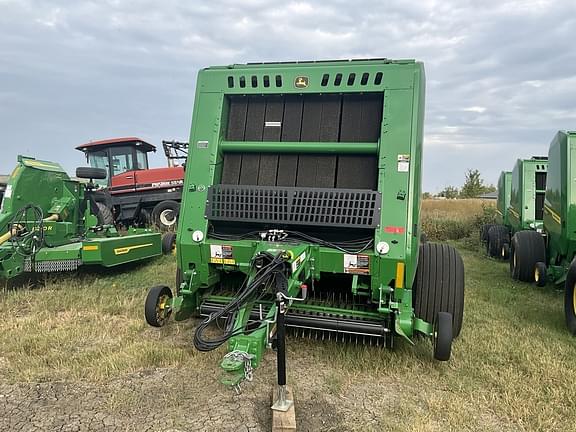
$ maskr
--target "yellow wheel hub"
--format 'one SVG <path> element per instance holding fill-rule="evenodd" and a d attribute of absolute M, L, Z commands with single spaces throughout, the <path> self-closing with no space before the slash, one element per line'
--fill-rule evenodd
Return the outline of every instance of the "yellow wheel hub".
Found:
<path fill-rule="evenodd" d="M 572 288 L 573 292 L 572 296 L 573 300 L 573 314 L 575 314 L 576 316 L 576 284 L 574 284 L 574 286 Z"/>
<path fill-rule="evenodd" d="M 534 276 L 535 282 L 538 282 L 539 280 L 539 270 L 536 268 L 534 272 Z"/>

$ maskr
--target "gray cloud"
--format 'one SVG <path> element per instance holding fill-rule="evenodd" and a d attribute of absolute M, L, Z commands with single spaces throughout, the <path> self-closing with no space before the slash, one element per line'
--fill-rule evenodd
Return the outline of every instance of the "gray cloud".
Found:
<path fill-rule="evenodd" d="M 137 135 L 156 144 L 163 138 L 188 138 L 197 69 L 210 65 L 262 61 L 365 57 L 416 58 L 425 62 L 428 80 L 424 175 L 424 189 L 436 191 L 449 184 L 461 185 L 466 168 L 479 168 L 488 182 L 495 182 L 501 169 L 510 169 L 516 158 L 546 153 L 548 144 L 557 129 L 574 129 L 576 114 L 573 103 L 576 90 L 576 52 L 572 47 L 576 34 L 576 5 L 571 0 L 453 1 L 428 0 L 419 2 L 335 1 L 268 2 L 259 0 L 195 2 L 140 0 L 82 1 L 0 0 L 0 145 L 2 149 L 0 172 L 10 172 L 18 152 L 61 162 L 70 172 L 84 161 L 72 147 L 89 140 L 114 136 Z M 155 164 L 164 163 L 157 154 Z"/>

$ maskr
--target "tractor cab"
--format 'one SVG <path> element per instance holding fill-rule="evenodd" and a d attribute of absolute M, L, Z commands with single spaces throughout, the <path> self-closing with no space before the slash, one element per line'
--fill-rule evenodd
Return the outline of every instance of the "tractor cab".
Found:
<path fill-rule="evenodd" d="M 149 169 L 148 158 L 148 152 L 157 151 L 155 146 L 136 137 L 128 137 L 94 141 L 81 145 L 75 148 L 85 153 L 89 166 L 96 168 L 102 168 L 106 170 L 107 174 L 105 179 L 97 181 L 101 186 L 111 186 L 111 178 L 124 173 L 140 170 L 145 170 Z M 132 178 L 125 178 L 128 180 L 133 180 L 133 175 Z M 133 182 L 127 181 L 128 184 Z"/>

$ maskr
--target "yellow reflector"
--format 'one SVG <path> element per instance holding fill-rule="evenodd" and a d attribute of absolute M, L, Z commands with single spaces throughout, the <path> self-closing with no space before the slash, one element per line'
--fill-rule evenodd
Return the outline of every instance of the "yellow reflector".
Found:
<path fill-rule="evenodd" d="M 94 251 L 98 250 L 98 246 L 96 245 L 84 245 L 83 248 L 84 251 Z"/>
<path fill-rule="evenodd" d="M 404 280 L 405 264 L 402 262 L 398 262 L 397 265 L 396 271 L 395 288 L 403 288 L 404 286 Z"/>

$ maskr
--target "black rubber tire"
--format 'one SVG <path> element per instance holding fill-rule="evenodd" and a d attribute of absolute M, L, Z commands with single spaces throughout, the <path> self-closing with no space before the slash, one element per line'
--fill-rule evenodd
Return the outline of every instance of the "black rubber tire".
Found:
<path fill-rule="evenodd" d="M 447 312 L 438 312 L 438 313 L 434 321 L 434 327 L 433 348 L 434 358 L 439 361 L 449 361 L 451 354 L 451 350 L 453 338 L 453 330 L 452 325 L 453 319 L 451 314 Z"/>
<path fill-rule="evenodd" d="M 510 272 L 513 279 L 531 283 L 534 282 L 534 270 L 537 262 L 546 262 L 546 250 L 543 236 L 536 231 L 524 230 L 514 234 L 510 244 Z"/>
<path fill-rule="evenodd" d="M 488 231 L 488 237 L 486 245 L 487 250 L 487 254 L 491 257 L 500 259 L 502 256 L 502 246 L 510 241 L 510 237 L 509 233 L 508 228 L 502 225 L 493 225 Z"/>
<path fill-rule="evenodd" d="M 173 253 L 175 249 L 176 233 L 172 231 L 169 231 L 164 234 L 163 235 L 161 240 L 162 246 L 162 251 L 164 255 L 174 254 Z"/>
<path fill-rule="evenodd" d="M 576 335 L 576 292 L 575 294 L 576 286 L 576 260 L 573 260 L 568 270 L 565 282 L 564 304 L 565 318 L 567 328 L 572 335 Z"/>
<path fill-rule="evenodd" d="M 426 243 L 428 242 L 428 238 L 426 234 L 427 233 L 422 232 L 420 238 L 420 242 L 422 243 Z"/>
<path fill-rule="evenodd" d="M 96 215 L 99 225 L 114 225 L 114 217 L 111 209 L 101 202 L 94 202 L 95 206 L 97 210 Z"/>
<path fill-rule="evenodd" d="M 541 262 L 537 262 L 535 266 L 534 272 L 534 276 L 535 282 L 538 287 L 544 287 L 547 283 L 547 268 L 545 263 Z"/>
<path fill-rule="evenodd" d="M 166 200 L 159 203 L 153 208 L 152 213 L 152 222 L 162 230 L 173 230 L 176 228 L 179 211 L 180 206 L 178 202 L 170 200 Z M 165 212 L 172 212 L 175 221 L 171 224 L 167 224 L 165 220 L 167 213 Z"/>
<path fill-rule="evenodd" d="M 84 179 L 102 180 L 107 178 L 107 172 L 105 169 L 92 167 L 78 167 L 76 170 L 76 177 Z"/>
<path fill-rule="evenodd" d="M 501 259 L 505 261 L 509 260 L 510 256 L 510 244 L 508 243 L 504 243 L 506 244 L 503 244 L 501 252 Z"/>
<path fill-rule="evenodd" d="M 158 309 L 162 302 L 173 297 L 170 289 L 166 286 L 155 286 L 150 289 L 147 295 L 145 303 L 145 317 L 146 321 L 150 326 L 157 327 L 161 327 L 166 324 L 171 314 L 171 308 L 166 312 L 160 312 Z"/>
<path fill-rule="evenodd" d="M 480 230 L 480 239 L 481 243 L 486 243 L 488 240 L 488 235 L 489 229 L 496 225 L 497 224 L 485 224 L 484 226 L 483 224 Z"/>
<path fill-rule="evenodd" d="M 413 304 L 415 316 L 429 323 L 433 323 L 437 316 L 438 312 L 449 312 L 453 319 L 453 329 L 452 334 L 455 339 L 460 333 L 463 319 L 464 297 L 464 267 L 462 259 L 457 250 L 450 245 L 431 243 L 425 243 L 420 246 L 418 265 L 415 278 L 413 297 Z"/>

